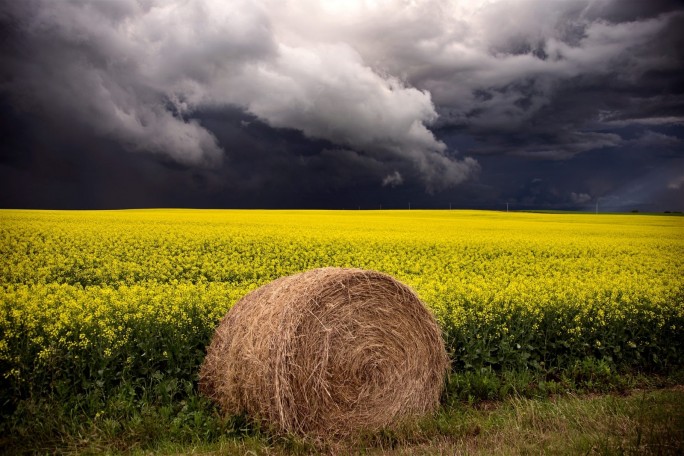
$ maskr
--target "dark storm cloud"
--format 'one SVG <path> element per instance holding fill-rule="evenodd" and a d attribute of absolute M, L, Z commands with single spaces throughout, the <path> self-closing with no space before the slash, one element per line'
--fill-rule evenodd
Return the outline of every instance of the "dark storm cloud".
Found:
<path fill-rule="evenodd" d="M 621 16 L 622 22 L 614 22 L 614 11 L 631 2 L 561 2 L 520 1 L 516 2 L 494 2 L 480 9 L 457 9 L 452 18 L 466 18 L 457 26 L 442 25 L 441 32 L 430 31 L 414 44 L 412 52 L 392 62 L 392 71 L 404 71 L 406 77 L 413 85 L 430 91 L 441 115 L 440 127 L 465 130 L 479 139 L 482 145 L 471 153 L 510 153 L 535 157 L 564 159 L 586 151 L 620 145 L 620 137 L 613 132 L 596 132 L 600 128 L 609 129 L 611 120 L 642 122 L 650 118 L 664 119 L 682 113 L 684 101 L 681 91 L 684 14 L 665 8 L 634 8 L 641 18 Z"/>
<path fill-rule="evenodd" d="M 528 206 L 579 207 L 603 196 L 626 201 L 630 185 L 654 187 L 650 200 L 676 201 L 678 176 L 667 171 L 681 166 L 684 113 L 684 12 L 679 1 L 651 0 L 475 0 L 315 1 L 27 0 L 0 2 L 0 104 L 5 140 L 0 157 L 0 177 L 4 177 L 4 205 L 40 204 L 42 191 L 59 188 L 43 201 L 76 198 L 84 187 L 99 189 L 86 206 L 174 205 L 351 206 L 396 199 L 400 208 L 410 199 L 441 208 L 449 203 L 491 208 L 508 201 Z"/>
<path fill-rule="evenodd" d="M 281 23 L 277 3 L 242 1 L 171 2 L 167 1 L 71 1 L 57 2 L 36 0 L 4 6 L 4 19 L 17 27 L 18 40 L 26 47 L 7 52 L 2 60 L 12 74 L 3 85 L 16 104 L 40 108 L 55 116 L 64 116 L 132 149 L 168 154 L 180 162 L 214 165 L 222 159 L 222 148 L 230 156 L 230 144 L 221 147 L 214 136 L 194 118 L 197 112 L 209 108 L 239 106 L 273 127 L 298 129 L 310 138 L 320 138 L 382 158 L 397 157 L 414 164 L 427 189 L 448 187 L 466 179 L 477 166 L 473 159 L 457 160 L 427 127 L 437 116 L 429 93 L 407 86 L 391 75 L 376 73 L 353 47 L 343 41 L 298 43 L 275 33 L 273 23 Z"/>

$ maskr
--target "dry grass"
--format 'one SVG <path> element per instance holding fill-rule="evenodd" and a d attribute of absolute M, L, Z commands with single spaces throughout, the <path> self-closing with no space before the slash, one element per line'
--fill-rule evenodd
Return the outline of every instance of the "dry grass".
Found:
<path fill-rule="evenodd" d="M 275 432 L 310 436 L 319 439 L 346 436 L 387 427 L 412 417 L 426 414 L 437 409 L 448 363 L 440 329 L 424 305 L 409 288 L 384 274 L 356 269 L 322 268 L 279 279 L 260 288 L 242 298 L 225 316 L 216 331 L 200 373 L 201 392 L 214 399 L 227 414 L 245 414 L 260 421 Z"/>
<path fill-rule="evenodd" d="M 513 397 L 482 410 L 461 404 L 444 408 L 436 415 L 387 432 L 383 431 L 354 440 L 337 442 L 326 442 L 322 445 L 308 444 L 293 437 L 269 438 L 265 436 L 246 436 L 240 439 L 230 438 L 208 445 L 166 447 L 157 449 L 163 454 L 232 455 L 252 454 L 277 456 L 318 454 L 325 455 L 354 454 L 393 456 L 424 455 L 519 455 L 523 454 L 582 455 L 684 455 L 684 413 L 681 404 L 684 399 L 684 388 L 678 387 L 656 390 L 635 390 L 626 395 L 565 395 L 550 399 L 526 399 Z"/>

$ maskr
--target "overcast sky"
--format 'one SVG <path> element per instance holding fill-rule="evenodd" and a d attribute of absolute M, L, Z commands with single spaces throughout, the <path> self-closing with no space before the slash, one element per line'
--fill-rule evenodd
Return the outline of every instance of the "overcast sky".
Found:
<path fill-rule="evenodd" d="M 0 206 L 35 208 L 219 207 L 300 208 L 373 208 L 438 207 L 538 209 L 589 209 L 622 210 L 684 210 L 684 5 L 679 0 L 326 0 L 0 0 Z"/>

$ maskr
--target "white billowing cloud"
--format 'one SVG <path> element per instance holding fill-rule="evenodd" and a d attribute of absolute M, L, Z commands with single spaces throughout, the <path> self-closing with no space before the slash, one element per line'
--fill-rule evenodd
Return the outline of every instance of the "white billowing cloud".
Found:
<path fill-rule="evenodd" d="M 389 186 L 394 187 L 402 184 L 403 182 L 403 178 L 399 172 L 398 171 L 394 171 L 394 173 L 389 174 L 383 178 L 382 183 L 383 186 Z"/>
<path fill-rule="evenodd" d="M 418 168 L 427 188 L 447 187 L 468 179 L 474 160 L 461 161 L 446 154 L 446 146 L 435 138 L 427 126 L 438 118 L 429 93 L 406 85 L 395 77 L 372 69 L 358 52 L 341 38 L 335 43 L 312 41 L 291 42 L 275 33 L 273 23 L 288 30 L 288 25 L 278 15 L 277 2 L 203 0 L 194 2 L 158 0 L 85 2 L 76 0 L 59 2 L 42 0 L 16 9 L 30 36 L 45 48 L 30 61 L 17 63 L 23 73 L 31 76 L 11 89 L 16 93 L 33 93 L 38 101 L 91 126 L 96 133 L 111 137 L 135 149 L 164 153 L 184 163 L 214 163 L 223 156 L 215 137 L 190 117 L 193 111 L 237 104 L 273 127 L 294 128 L 313 138 L 320 138 L 379 157 L 401 158 Z M 44 68 L 52 72 L 45 85 Z"/>
<path fill-rule="evenodd" d="M 227 87 L 222 86 L 226 81 L 221 81 L 212 93 L 212 97 L 223 97 L 226 101 L 244 106 L 252 113 L 275 127 L 298 128 L 311 137 L 324 138 L 336 143 L 369 151 L 387 151 L 415 159 L 426 153 L 440 153 L 447 148 L 444 144 L 436 140 L 426 125 L 432 122 L 437 116 L 428 93 L 404 86 L 400 81 L 388 76 L 382 77 L 363 64 L 359 55 L 347 45 L 339 44 L 306 48 L 280 47 L 278 57 L 271 62 L 248 68 L 240 75 L 230 80 Z M 232 86 L 243 87 L 240 91 L 230 92 Z"/>
<path fill-rule="evenodd" d="M 630 78 L 655 65 L 669 65 L 659 56 L 633 58 L 632 50 L 650 40 L 669 23 L 673 15 L 635 22 L 609 23 L 595 16 L 605 9 L 621 7 L 618 3 L 602 0 L 498 0 L 484 1 L 416 0 L 412 1 L 358 2 L 340 19 L 339 14 L 326 15 L 326 8 L 316 9 L 317 1 L 288 3 L 287 18 L 297 24 L 305 40 L 336 40 L 342 37 L 357 49 L 372 66 L 395 75 L 432 94 L 433 101 L 442 108 L 443 122 L 468 125 L 517 128 L 548 103 L 559 82 L 581 75 L 608 74 L 618 70 L 621 78 Z M 306 25 L 307 18 L 300 14 L 305 7 L 317 12 L 317 19 L 311 27 Z M 479 95 L 482 90 L 488 91 L 484 99 Z M 519 106 L 524 99 L 526 107 Z"/>
<path fill-rule="evenodd" d="M 61 2 L 37 1 L 18 6 L 19 20 L 24 25 L 27 38 L 34 40 L 33 54 L 15 63 L 21 76 L 4 88 L 11 90 L 20 104 L 25 104 L 29 110 L 37 106 L 60 117 L 68 117 L 71 121 L 85 123 L 97 134 L 119 141 L 131 149 L 165 154 L 182 163 L 212 165 L 221 160 L 222 153 L 214 136 L 196 121 L 184 119 L 181 112 L 169 107 L 179 95 L 170 90 L 158 71 L 151 74 L 149 67 L 162 50 L 162 39 L 159 28 L 141 26 L 142 22 L 161 11 L 149 3 L 108 1 L 94 2 L 67 1 Z"/>
<path fill-rule="evenodd" d="M 552 106 L 559 92 L 568 87 L 579 94 L 585 87 L 590 94 L 608 83 L 628 86 L 637 92 L 642 86 L 637 80 L 650 69 L 670 71 L 682 64 L 655 40 L 683 16 L 681 12 L 673 12 L 647 19 L 620 22 L 607 19 L 624 10 L 624 5 L 615 0 L 487 0 L 477 1 L 431 0 L 351 2 L 343 9 L 337 1 L 331 9 L 323 2 L 303 0 L 299 2 L 284 2 L 277 14 L 290 28 L 279 21 L 275 27 L 291 42 L 336 42 L 341 39 L 357 50 L 367 64 L 377 71 L 394 75 L 413 87 L 429 92 L 440 116 L 436 125 L 456 126 L 486 137 L 508 132 L 535 131 L 551 142 L 541 152 L 557 158 L 567 158 L 593 148 L 583 131 L 597 110 L 606 105 L 597 94 L 577 101 L 565 100 L 562 113 Z M 546 112 L 554 117 L 560 114 L 567 117 L 554 122 Z M 523 151 L 521 155 L 535 155 L 533 147 Z M 301 12 L 305 10 L 311 11 L 315 21 Z M 632 98 L 637 105 L 644 102 L 637 95 Z M 561 137 L 553 137 L 558 130 Z"/>
<path fill-rule="evenodd" d="M 453 183 L 458 183 L 479 172 L 480 166 L 476 160 L 470 157 L 466 157 L 461 160 L 455 160 L 439 153 L 432 152 L 424 154 L 418 156 L 418 168 L 421 172 L 426 182 L 426 189 L 428 193 L 443 190 L 447 188 Z"/>
<path fill-rule="evenodd" d="M 183 163 L 216 163 L 224 155 L 214 135 L 191 117 L 201 109 L 239 106 L 273 127 L 297 129 L 312 138 L 325 139 L 344 148 L 359 150 L 381 162 L 399 159 L 417 170 L 428 192 L 448 188 L 473 176 L 480 167 L 474 158 L 457 158 L 429 129 L 442 124 L 478 132 L 515 132 L 535 126 L 536 116 L 552 102 L 560 84 L 577 78 L 616 74 L 627 82 L 651 68 L 665 68 L 672 63 L 660 54 L 633 53 L 659 33 L 677 14 L 673 13 L 646 20 L 616 23 L 601 19 L 603 14 L 619 8 L 619 2 L 604 0 L 478 0 L 378 0 L 374 1 L 186 0 L 29 0 L 4 6 L 32 45 L 32 54 L 18 56 L 10 63 L 18 76 L 0 89 L 22 99 L 29 110 L 38 105 L 91 126 L 93 131 L 126 144 L 131 149 L 164 153 Z M 516 145 L 514 154 L 564 159 L 589 149 L 619 144 L 617 135 L 580 131 L 581 120 L 562 120 L 551 144 Z"/>

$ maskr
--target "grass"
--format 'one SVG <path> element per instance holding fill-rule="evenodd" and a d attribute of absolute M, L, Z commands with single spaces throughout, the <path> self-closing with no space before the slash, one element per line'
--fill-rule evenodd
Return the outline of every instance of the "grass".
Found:
<path fill-rule="evenodd" d="M 452 374 L 439 412 L 434 416 L 393 429 L 368 434 L 348 442 L 316 444 L 293 437 L 274 437 L 250 424 L 242 417 L 222 417 L 212 404 L 197 395 L 193 383 L 182 384 L 165 381 L 122 387 L 108 397 L 95 394 L 65 401 L 55 397 L 39 401 L 25 401 L 14 417 L 22 419 L 10 423 L 0 441 L 0 452 L 7 454 L 150 454 L 298 454 L 321 453 L 402 454 L 680 454 L 684 448 L 684 389 L 682 372 L 663 377 L 608 373 L 600 362 L 589 361 L 554 376 L 517 372 L 491 372 Z M 86 409 L 101 408 L 94 418 Z"/>
<path fill-rule="evenodd" d="M 366 452 L 370 454 L 613 454 L 681 454 L 684 449 L 684 411 L 678 404 L 684 397 L 684 391 L 680 389 L 634 392 L 628 396 L 605 395 L 601 396 L 584 396 L 570 395 L 558 398 L 542 399 L 512 398 L 497 404 L 487 403 L 487 407 L 475 408 L 454 407 L 443 411 L 435 419 L 425 422 L 418 432 L 397 437 L 394 442 L 389 438 L 379 442 Z"/>
<path fill-rule="evenodd" d="M 123 448 L 109 445 L 106 441 L 87 441 L 87 437 L 67 441 L 56 451 L 62 453 L 115 453 L 121 451 L 132 454 L 243 454 L 266 455 L 307 454 L 432 455 L 437 454 L 462 455 L 480 455 L 557 454 L 561 455 L 594 454 L 614 455 L 635 454 L 682 454 L 684 450 L 684 409 L 680 405 L 684 399 L 684 387 L 645 391 L 634 390 L 628 395 L 570 395 L 540 399 L 513 397 L 501 402 L 487 402 L 474 406 L 460 404 L 443 408 L 435 417 L 411 424 L 397 430 L 375 433 L 351 442 L 319 445 L 308 444 L 293 438 L 272 439 L 254 429 L 241 436 L 226 435 L 210 443 L 199 442 L 183 443 L 162 440 L 152 446 Z"/>

